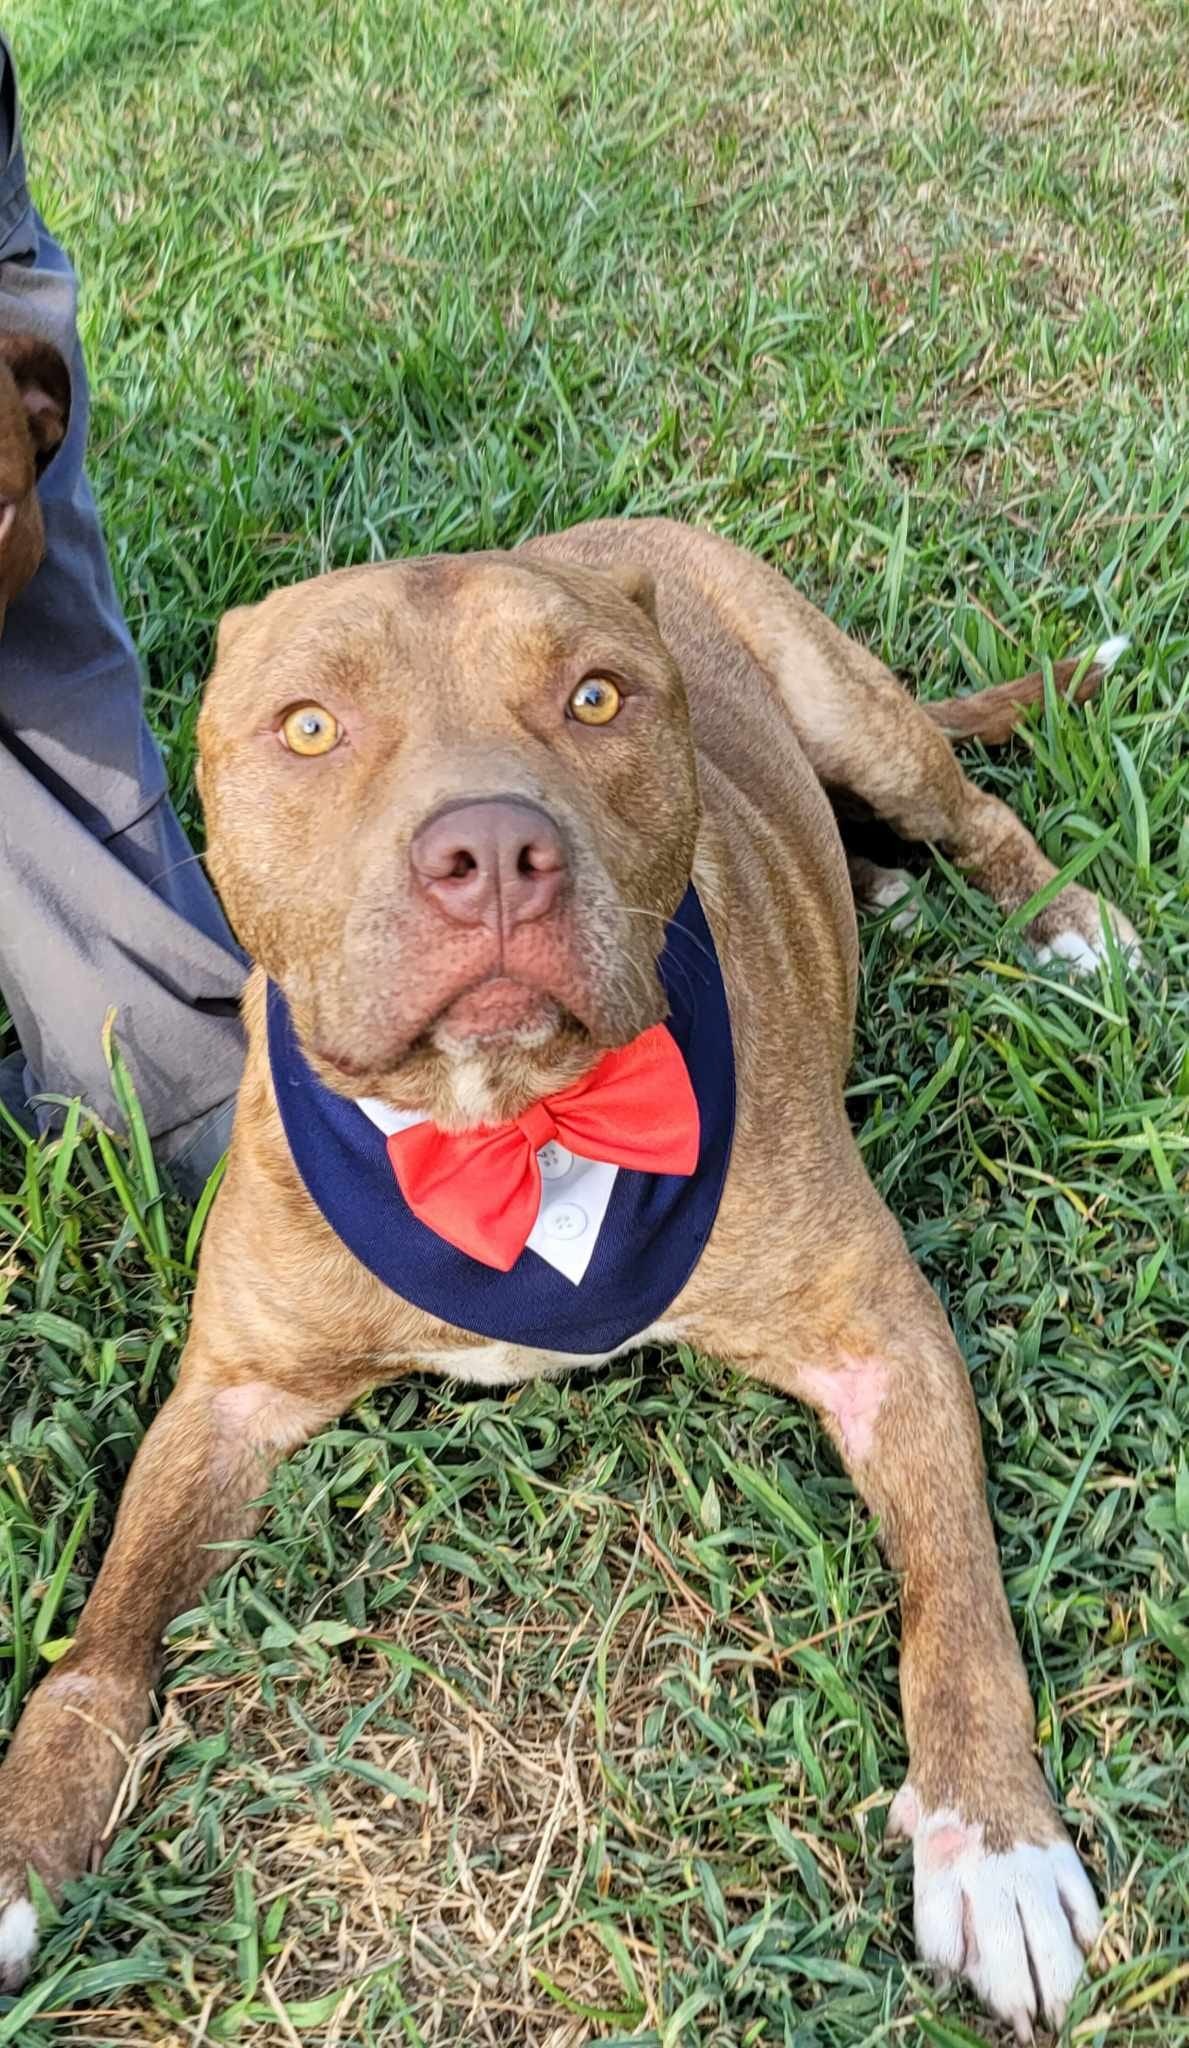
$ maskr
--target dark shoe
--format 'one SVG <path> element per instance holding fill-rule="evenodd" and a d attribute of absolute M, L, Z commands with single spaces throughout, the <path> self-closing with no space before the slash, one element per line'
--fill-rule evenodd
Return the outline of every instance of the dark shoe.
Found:
<path fill-rule="evenodd" d="M 188 1202 L 196 1202 L 226 1150 L 229 1142 L 235 1104 L 234 1097 L 194 1121 L 156 1141 L 154 1147 L 164 1178 L 173 1192 Z M 38 1126 L 29 1098 L 36 1090 L 31 1083 L 24 1057 L 19 1051 L 0 1060 L 0 1105 L 27 1136 L 37 1137 Z M 0 1136 L 7 1128 L 0 1117 Z"/>

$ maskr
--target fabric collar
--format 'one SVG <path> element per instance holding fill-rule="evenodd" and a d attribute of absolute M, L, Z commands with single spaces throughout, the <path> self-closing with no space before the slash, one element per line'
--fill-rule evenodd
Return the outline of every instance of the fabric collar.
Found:
<path fill-rule="evenodd" d="M 484 1266 L 439 1238 L 410 1213 L 393 1176 L 382 1130 L 365 1110 L 321 1085 L 300 1051 L 285 998 L 275 983 L 268 986 L 267 1022 L 270 1063 L 281 1120 L 298 1172 L 316 1206 L 350 1252 L 398 1296 L 445 1322 L 480 1336 L 575 1356 L 603 1357 L 619 1349 L 663 1318 L 698 1263 L 716 1218 L 731 1151 L 735 1109 L 735 1073 L 729 1014 L 721 969 L 701 903 L 691 885 L 669 926 L 658 967 L 669 1005 L 668 1025 L 686 1063 L 698 1102 L 702 1130 L 697 1168 L 690 1177 L 647 1174 L 621 1168 L 613 1176 L 593 1249 L 576 1279 L 529 1246 L 506 1274 Z"/>

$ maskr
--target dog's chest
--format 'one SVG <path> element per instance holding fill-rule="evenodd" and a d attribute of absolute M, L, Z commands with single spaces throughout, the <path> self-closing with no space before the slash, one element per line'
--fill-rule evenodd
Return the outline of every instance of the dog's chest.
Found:
<path fill-rule="evenodd" d="M 536 1379 L 561 1377 L 572 1371 L 607 1363 L 613 1357 L 646 1344 L 665 1344 L 677 1342 L 683 1334 L 679 1324 L 659 1321 L 614 1351 L 601 1354 L 559 1353 L 495 1341 L 479 1345 L 468 1343 L 461 1333 L 457 1344 L 432 1345 L 413 1353 L 414 1366 L 473 1385 L 497 1388 L 520 1385 Z"/>

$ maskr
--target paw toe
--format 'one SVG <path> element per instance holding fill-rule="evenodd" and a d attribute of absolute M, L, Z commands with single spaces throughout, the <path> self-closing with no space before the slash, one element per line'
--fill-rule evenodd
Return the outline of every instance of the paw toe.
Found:
<path fill-rule="evenodd" d="M 1085 1870 L 1071 1842 L 1063 1841 L 1052 1850 L 1055 1880 L 1061 1908 L 1081 1950 L 1088 1955 L 1101 1934 L 1103 1923 L 1098 1902 Z"/>
<path fill-rule="evenodd" d="M 952 1873 L 943 1873 L 917 1890 L 914 1921 L 917 1946 L 922 1959 L 931 1966 L 951 1974 L 965 1973 L 969 1963 L 969 1930 L 960 1880 Z"/>

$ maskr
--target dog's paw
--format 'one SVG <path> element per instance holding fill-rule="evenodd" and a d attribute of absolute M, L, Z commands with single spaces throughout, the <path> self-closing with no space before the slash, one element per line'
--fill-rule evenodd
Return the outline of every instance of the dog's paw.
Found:
<path fill-rule="evenodd" d="M 913 876 L 904 870 L 884 868 L 857 856 L 848 862 L 857 905 L 863 910 L 874 914 L 896 909 L 896 914 L 889 919 L 891 929 L 897 931 L 909 930 L 920 917 L 920 903 L 916 893 Z"/>
<path fill-rule="evenodd" d="M 903 870 L 881 870 L 879 880 L 866 902 L 869 908 L 878 911 L 895 911 L 889 921 L 891 929 L 898 932 L 911 929 L 919 920 L 921 908 L 914 889 L 912 876 Z"/>
<path fill-rule="evenodd" d="M 30 1696 L 0 1771 L 0 1991 L 12 1992 L 26 1979 L 38 1947 L 37 1913 L 30 1891 L 30 1869 L 53 1901 L 59 1899 L 64 1887 L 98 1865 L 107 1826 L 131 1760 L 132 1746 L 143 1727 L 148 1696 L 136 1677 L 72 1667 L 69 1652 Z"/>
<path fill-rule="evenodd" d="M 0 1993 L 14 1993 L 24 1984 L 37 1951 L 39 1937 L 37 1913 L 27 1892 L 24 1877 L 0 1875 Z"/>
<path fill-rule="evenodd" d="M 983 1826 L 965 1822 L 952 1809 L 926 1810 L 909 1783 L 896 1796 L 889 1814 L 888 1834 L 908 1836 L 913 1845 L 915 1933 L 923 1962 L 964 1978 L 994 2015 L 1013 2028 L 1018 2042 L 1030 2042 L 1037 2023 L 1059 2029 L 1102 1922 L 1094 1893 L 1072 1843 L 1062 1835 L 1042 1845 L 1020 1842 L 1000 1853 L 985 1848 Z"/>
<path fill-rule="evenodd" d="M 1043 912 L 1027 927 L 1026 936 L 1040 965 L 1062 962 L 1077 976 L 1095 973 L 1109 957 L 1098 898 L 1090 892 L 1072 883 L 1058 894 Z M 1137 935 L 1128 920 L 1113 905 L 1104 901 L 1102 906 L 1119 950 L 1128 966 L 1139 972 L 1144 963 Z"/>

